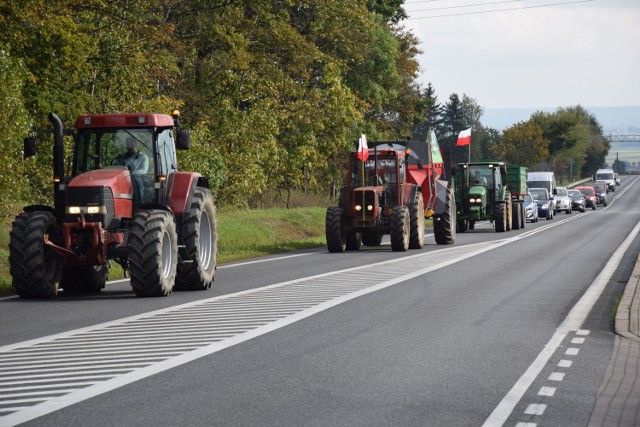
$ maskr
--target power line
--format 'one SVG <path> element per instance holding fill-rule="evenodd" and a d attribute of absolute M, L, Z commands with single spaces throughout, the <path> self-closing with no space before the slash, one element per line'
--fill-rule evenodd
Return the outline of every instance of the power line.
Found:
<path fill-rule="evenodd" d="M 428 11 L 433 11 L 449 9 L 463 8 L 470 7 L 483 6 L 499 4 L 518 2 L 520 2 L 523 0 L 505 0 L 501 1 L 484 3 L 480 3 L 464 5 L 448 6 L 433 8 L 426 9 L 422 9 L 407 11 L 408 13 Z M 432 1 L 438 1 L 436 0 L 429 0 Z"/>
<path fill-rule="evenodd" d="M 582 3 L 592 2 L 597 0 L 579 0 L 577 1 L 572 1 L 540 5 L 530 6 L 525 6 L 516 8 L 502 9 L 497 9 L 481 11 L 470 12 L 466 12 L 451 14 L 440 15 L 436 15 L 421 17 L 411 18 L 405 19 L 408 21 L 415 20 L 436 18 L 461 16 L 481 14 L 497 12 L 514 11 L 528 9 L 540 8 L 553 6 L 568 5 Z"/>

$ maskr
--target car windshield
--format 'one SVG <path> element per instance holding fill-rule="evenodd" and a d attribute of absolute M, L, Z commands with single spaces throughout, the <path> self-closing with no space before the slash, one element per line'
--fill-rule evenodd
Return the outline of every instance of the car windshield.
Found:
<path fill-rule="evenodd" d="M 546 191 L 545 191 L 541 189 L 539 190 L 530 190 L 530 193 L 534 199 L 539 200 L 547 200 Z"/>
<path fill-rule="evenodd" d="M 599 180 L 610 180 L 614 179 L 613 172 L 601 172 L 596 174 L 596 179 Z"/>
<path fill-rule="evenodd" d="M 606 189 L 605 185 L 601 184 L 594 184 L 593 188 L 598 192 L 602 192 L 606 191 Z"/>
<path fill-rule="evenodd" d="M 557 196 L 561 196 L 565 197 L 568 196 L 567 190 L 565 188 L 559 187 L 557 189 Z"/>
<path fill-rule="evenodd" d="M 569 195 L 573 198 L 578 198 L 578 199 L 582 197 L 582 193 L 580 191 L 576 190 L 571 190 L 570 192 L 569 190 Z"/>
<path fill-rule="evenodd" d="M 524 197 L 524 201 L 527 202 L 532 202 L 533 200 L 533 199 L 530 194 L 525 194 Z"/>
<path fill-rule="evenodd" d="M 579 190 L 583 195 L 588 196 L 593 196 L 594 194 L 594 190 L 589 188 L 584 188 L 586 189 L 581 189 Z"/>

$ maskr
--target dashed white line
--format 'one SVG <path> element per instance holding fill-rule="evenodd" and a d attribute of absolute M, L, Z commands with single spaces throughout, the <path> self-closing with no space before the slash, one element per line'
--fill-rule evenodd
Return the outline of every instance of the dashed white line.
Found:
<path fill-rule="evenodd" d="M 563 381 L 565 374 L 566 373 L 558 372 L 553 372 L 549 375 L 548 380 L 553 381 Z"/>

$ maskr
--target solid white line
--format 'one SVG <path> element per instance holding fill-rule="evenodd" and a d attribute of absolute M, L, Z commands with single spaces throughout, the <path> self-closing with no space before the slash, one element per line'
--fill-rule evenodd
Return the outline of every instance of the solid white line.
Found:
<path fill-rule="evenodd" d="M 569 331 L 579 331 L 591 310 L 615 271 L 626 251 L 640 231 L 640 222 L 638 222 L 629 235 L 616 250 L 602 271 L 591 284 L 585 293 L 568 314 L 544 348 L 534 361 L 484 422 L 483 427 L 498 427 L 504 424 L 526 392 L 545 366 Z M 566 354 L 571 355 L 578 355 L 579 349 L 575 348 L 568 348 Z"/>

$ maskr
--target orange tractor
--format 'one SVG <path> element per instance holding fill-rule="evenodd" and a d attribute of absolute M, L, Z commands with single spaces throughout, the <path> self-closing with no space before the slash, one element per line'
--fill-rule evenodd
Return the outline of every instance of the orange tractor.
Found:
<path fill-rule="evenodd" d="M 189 149 L 190 134 L 179 126 L 179 113 L 175 109 L 171 116 L 163 114 L 106 114 L 84 115 L 77 118 L 74 130 L 64 129 L 58 116 L 51 112 L 49 119 L 53 126 L 53 164 L 54 206 L 31 205 L 15 218 L 10 235 L 10 270 L 13 285 L 18 295 L 25 298 L 45 298 L 55 296 L 61 287 L 66 293 L 97 292 L 105 287 L 110 261 L 118 262 L 130 277 L 131 286 L 137 296 L 164 296 L 176 290 L 208 289 L 214 280 L 217 248 L 216 210 L 207 179 L 198 173 L 177 171 L 176 149 Z M 74 141 L 71 175 L 65 176 L 63 135 L 73 135 Z M 35 154 L 36 137 L 25 138 L 25 158 Z"/>
<path fill-rule="evenodd" d="M 369 142 L 365 156 L 360 152 L 353 152 L 349 154 L 347 175 L 345 185 L 340 191 L 339 206 L 328 208 L 326 215 L 326 240 L 330 252 L 342 252 L 346 250 L 358 250 L 362 244 L 369 246 L 380 246 L 383 235 L 390 235 L 391 247 L 393 251 L 422 248 L 424 243 L 425 218 L 432 218 L 436 244 L 453 244 L 456 236 L 456 212 L 454 191 L 444 177 L 444 164 L 435 136 L 431 135 L 427 141 Z"/>

